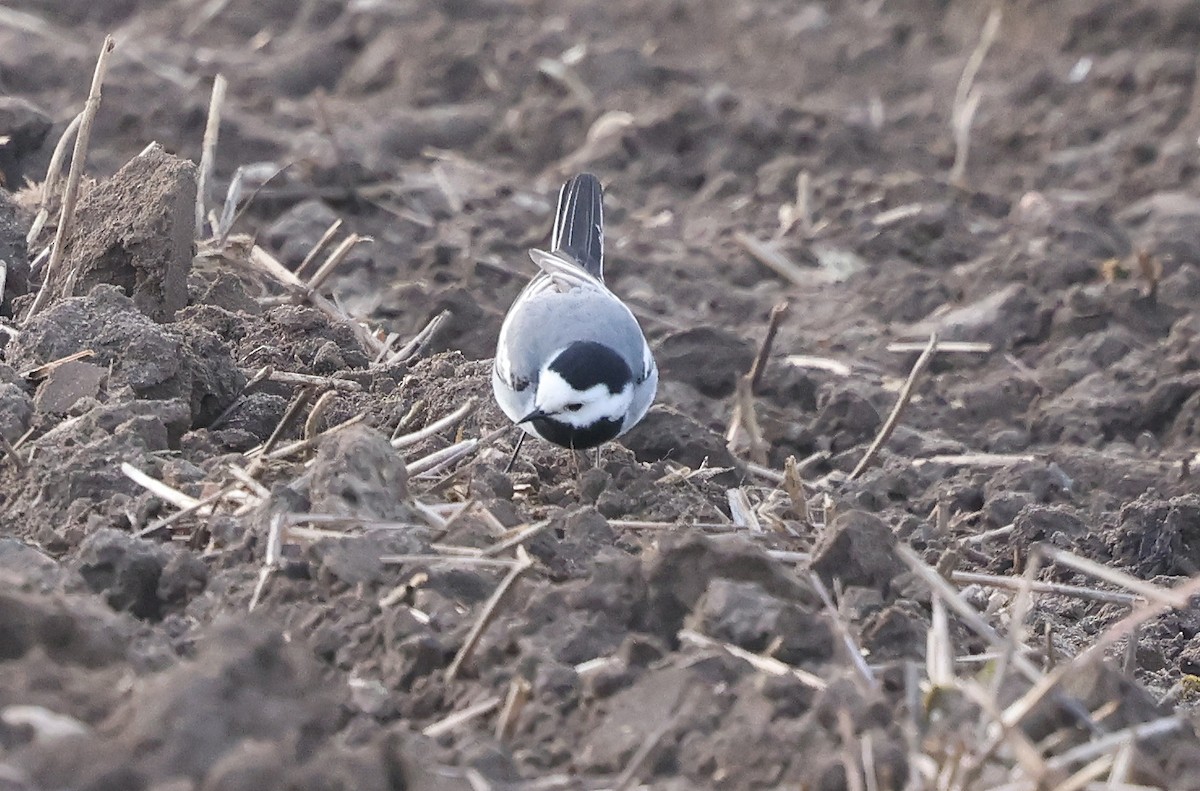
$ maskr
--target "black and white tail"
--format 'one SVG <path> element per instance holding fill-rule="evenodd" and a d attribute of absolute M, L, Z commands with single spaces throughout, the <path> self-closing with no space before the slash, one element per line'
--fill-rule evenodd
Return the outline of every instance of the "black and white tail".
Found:
<path fill-rule="evenodd" d="M 589 173 L 582 173 L 569 180 L 561 187 L 551 242 L 551 251 L 563 251 L 584 267 L 587 272 L 598 279 L 603 280 L 603 189 L 597 177 Z"/>

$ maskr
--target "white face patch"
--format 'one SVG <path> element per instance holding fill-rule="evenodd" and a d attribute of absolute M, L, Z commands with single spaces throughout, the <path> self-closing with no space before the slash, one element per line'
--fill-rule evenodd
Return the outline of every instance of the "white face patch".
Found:
<path fill-rule="evenodd" d="M 627 386 L 617 393 L 611 393 L 605 385 L 599 384 L 583 391 L 576 390 L 560 375 L 547 367 L 540 375 L 534 406 L 558 421 L 576 428 L 585 428 L 603 419 L 623 421 L 629 409 L 631 400 L 631 386 Z"/>

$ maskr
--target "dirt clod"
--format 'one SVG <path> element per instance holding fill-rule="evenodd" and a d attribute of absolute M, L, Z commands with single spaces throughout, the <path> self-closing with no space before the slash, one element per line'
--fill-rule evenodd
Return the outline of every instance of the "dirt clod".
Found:
<path fill-rule="evenodd" d="M 852 511 L 839 516 L 822 534 L 814 551 L 812 569 L 829 584 L 835 579 L 847 586 L 860 586 L 886 592 L 892 580 L 905 569 L 894 551 L 896 540 L 894 532 L 886 523 L 874 515 L 859 511 Z"/>
<path fill-rule="evenodd" d="M 68 241 L 61 274 L 50 286 L 55 294 L 63 295 L 67 276 L 75 277 L 73 295 L 86 294 L 96 285 L 109 284 L 119 287 L 143 313 L 158 322 L 170 321 L 187 303 L 187 282 L 194 252 L 196 169 L 191 162 L 172 156 L 156 145 L 141 153 L 108 180 L 87 191 L 80 199 L 73 232 Z"/>
<path fill-rule="evenodd" d="M 220 339 L 203 329 L 186 325 L 157 325 L 135 308 L 135 303 L 117 287 L 104 284 L 85 297 L 77 297 L 60 302 L 36 316 L 11 346 L 8 359 L 19 367 L 31 369 L 87 350 L 96 353 L 87 362 L 112 371 L 107 387 L 111 391 L 127 385 L 134 397 L 146 399 L 181 399 L 189 405 L 190 415 L 187 425 L 202 426 L 212 422 L 239 393 L 246 380 Z"/>
<path fill-rule="evenodd" d="M 67 413 L 81 398 L 95 398 L 99 395 L 101 387 L 106 375 L 106 369 L 100 366 L 77 360 L 73 360 L 62 364 L 54 368 L 38 388 L 34 406 L 39 412 L 58 413 Z"/>
<path fill-rule="evenodd" d="M 312 506 L 315 512 L 377 519 L 397 519 L 408 512 L 407 472 L 404 459 L 380 433 L 365 427 L 353 426 L 323 440 L 319 446 L 310 492 Z"/>
<path fill-rule="evenodd" d="M 161 616 L 158 588 L 168 556 L 167 552 L 149 541 L 130 538 L 127 534 L 111 529 L 103 529 L 91 534 L 81 545 L 77 570 L 91 590 L 104 596 L 108 604 L 115 609 L 129 612 L 137 617 L 156 619 Z"/>

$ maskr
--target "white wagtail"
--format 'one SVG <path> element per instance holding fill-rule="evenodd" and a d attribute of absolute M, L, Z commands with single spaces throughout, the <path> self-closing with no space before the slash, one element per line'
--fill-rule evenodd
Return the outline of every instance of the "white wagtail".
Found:
<path fill-rule="evenodd" d="M 603 278 L 603 195 L 600 181 L 586 172 L 567 181 L 560 191 L 550 251 L 530 250 L 531 257 L 541 270 L 515 299 L 501 326 L 493 368 L 492 384 L 496 400 L 504 413 L 527 433 L 563 447 L 579 450 L 597 447 L 625 433 L 644 417 L 656 394 L 658 371 L 642 330 L 629 308 L 605 286 Z M 524 439 L 523 433 L 509 465 L 514 461 Z"/>

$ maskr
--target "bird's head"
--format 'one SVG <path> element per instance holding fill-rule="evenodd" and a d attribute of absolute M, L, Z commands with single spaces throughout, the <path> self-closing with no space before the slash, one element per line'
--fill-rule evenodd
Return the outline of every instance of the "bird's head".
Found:
<path fill-rule="evenodd" d="M 593 447 L 618 437 L 631 406 L 633 394 L 634 377 L 628 365 L 620 355 L 608 346 L 593 342 L 576 342 L 555 353 L 540 373 L 535 395 L 534 410 L 519 422 L 532 424 L 543 438 L 561 445 L 578 449 Z"/>

